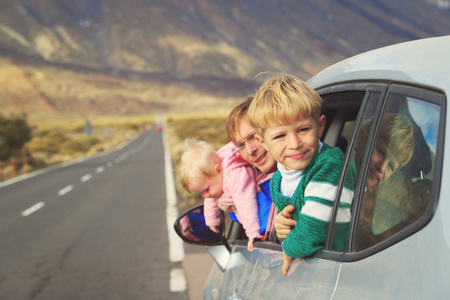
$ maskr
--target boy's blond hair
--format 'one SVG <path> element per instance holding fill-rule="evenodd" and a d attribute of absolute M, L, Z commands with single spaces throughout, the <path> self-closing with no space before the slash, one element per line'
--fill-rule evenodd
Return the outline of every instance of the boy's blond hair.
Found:
<path fill-rule="evenodd" d="M 311 117 L 318 123 L 319 122 L 322 99 L 313 89 L 293 75 L 285 74 L 279 74 L 279 75 L 268 78 L 259 89 L 250 105 L 247 115 L 250 125 L 255 128 L 256 132 L 261 136 L 268 127 L 273 126 L 290 124 L 296 122 L 302 118 Z"/>
<path fill-rule="evenodd" d="M 408 117 L 400 114 L 390 113 L 385 113 L 382 117 L 378 135 L 378 141 L 381 141 L 388 146 L 388 150 L 399 162 L 401 167 L 407 164 L 413 155 L 415 139 L 414 138 L 414 132 L 413 127 Z M 355 148 L 358 156 L 357 161 L 361 161 L 364 150 L 365 149 L 360 147 L 365 147 L 370 129 L 372 125 L 373 119 L 371 119 L 363 125 L 358 136 Z"/>
<path fill-rule="evenodd" d="M 399 114 L 388 113 L 383 115 L 379 131 L 378 139 L 386 143 L 390 152 L 398 159 L 401 167 L 408 163 L 412 156 L 414 148 L 414 133 L 412 124 L 406 116 Z"/>
<path fill-rule="evenodd" d="M 181 157 L 180 171 L 181 183 L 184 189 L 191 193 L 190 184 L 192 178 L 207 177 L 211 176 L 217 173 L 215 167 L 217 164 L 221 164 L 222 160 L 216 151 L 209 145 L 205 141 L 201 141 L 193 138 L 189 138 L 185 140 L 185 151 Z"/>

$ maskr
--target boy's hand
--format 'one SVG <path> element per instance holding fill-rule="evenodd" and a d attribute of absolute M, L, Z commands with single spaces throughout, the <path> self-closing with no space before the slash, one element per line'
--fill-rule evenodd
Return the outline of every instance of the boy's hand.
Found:
<path fill-rule="evenodd" d="M 294 258 L 292 258 L 288 256 L 283 252 L 282 263 L 283 261 L 282 271 L 285 276 L 288 274 L 289 268 L 293 259 Z"/>
<path fill-rule="evenodd" d="M 218 226 L 210 226 L 210 228 L 209 226 L 210 230 L 216 233 L 220 233 L 219 232 Z"/>
<path fill-rule="evenodd" d="M 290 232 L 291 232 L 297 221 L 296 221 L 292 219 L 293 213 L 295 211 L 295 207 L 291 205 L 287 205 L 279 214 L 276 215 L 275 220 L 275 224 L 274 224 L 277 235 L 280 239 L 285 239 Z"/>

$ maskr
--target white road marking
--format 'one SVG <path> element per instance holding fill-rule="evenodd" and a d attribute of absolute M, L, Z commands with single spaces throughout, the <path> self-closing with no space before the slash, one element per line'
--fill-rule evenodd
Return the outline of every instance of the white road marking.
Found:
<path fill-rule="evenodd" d="M 107 167 L 112 167 L 113 166 L 113 162 L 111 161 L 107 163 Z"/>
<path fill-rule="evenodd" d="M 170 275 L 170 291 L 173 292 L 184 292 L 186 289 L 186 280 L 183 269 L 179 268 L 175 268 L 171 270 Z"/>
<path fill-rule="evenodd" d="M 85 182 L 91 179 L 92 177 L 92 175 L 91 174 L 87 174 L 83 176 L 82 176 L 80 180 L 83 182 Z"/>
<path fill-rule="evenodd" d="M 74 186 L 73 188 L 73 185 L 69 185 L 64 188 L 58 191 L 58 195 L 61 196 L 62 196 L 73 190 Z"/>
<path fill-rule="evenodd" d="M 178 211 L 176 205 L 177 200 L 174 182 L 172 165 L 171 161 L 169 148 L 167 142 L 166 136 L 164 133 L 163 137 L 165 168 L 166 196 L 167 201 L 166 214 L 167 225 L 169 244 L 169 258 L 171 262 L 182 262 L 185 256 L 183 241 L 177 235 L 173 227 L 173 225 L 178 215 Z M 183 269 L 179 268 L 173 268 L 170 273 L 170 288 L 171 292 L 182 292 L 186 291 L 186 278 Z"/>
<path fill-rule="evenodd" d="M 98 174 L 103 172 L 105 169 L 105 167 L 101 166 L 102 167 L 98 167 L 96 170 L 96 174 L 97 172 Z"/>
<path fill-rule="evenodd" d="M 43 207 L 44 207 L 45 203 L 43 202 L 39 202 L 29 208 L 25 210 L 20 214 L 24 217 L 25 217 L 30 215 Z"/>
<path fill-rule="evenodd" d="M 163 142 L 165 155 L 164 154 L 165 162 L 165 170 L 166 192 L 167 205 L 166 208 L 166 215 L 168 235 L 169 243 L 169 258 L 171 262 L 179 262 L 183 261 L 185 255 L 183 242 L 180 237 L 179 238 L 174 229 L 173 225 L 178 215 L 178 211 L 176 205 L 177 200 L 176 195 L 174 182 L 172 165 L 170 155 L 168 148 L 166 139 L 164 134 Z"/>
<path fill-rule="evenodd" d="M 119 161 L 121 161 L 119 157 L 118 157 L 114 159 L 114 162 L 117 164 L 121 162 Z"/>

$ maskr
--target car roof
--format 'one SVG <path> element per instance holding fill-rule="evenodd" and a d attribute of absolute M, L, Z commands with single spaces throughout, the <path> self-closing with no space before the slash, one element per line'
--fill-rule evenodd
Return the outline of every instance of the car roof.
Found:
<path fill-rule="evenodd" d="M 450 36 L 443 36 L 406 42 L 389 46 L 366 52 L 344 60 L 325 69 L 306 82 L 311 86 L 316 89 L 339 82 L 344 82 L 358 80 L 389 80 L 424 85 L 439 89 L 444 90 L 446 94 L 450 94 L 450 78 L 449 74 L 450 66 Z"/>

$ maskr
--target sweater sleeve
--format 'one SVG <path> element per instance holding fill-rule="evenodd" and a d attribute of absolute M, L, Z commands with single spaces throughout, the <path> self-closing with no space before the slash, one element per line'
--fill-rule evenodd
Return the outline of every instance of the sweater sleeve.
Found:
<path fill-rule="evenodd" d="M 205 222 L 208 227 L 215 226 L 219 226 L 220 224 L 220 216 L 221 212 L 216 200 L 212 198 L 205 198 L 204 201 L 204 210 Z"/>
<path fill-rule="evenodd" d="M 342 152 L 335 151 L 314 163 L 305 178 L 306 186 L 304 186 L 304 201 L 298 216 L 297 222 L 291 233 L 287 236 L 283 242 L 283 249 L 286 254 L 291 257 L 303 257 L 312 255 L 319 250 L 323 249 L 327 235 L 328 225 L 331 218 L 332 207 L 334 202 L 340 175 L 343 164 L 344 157 Z"/>
<path fill-rule="evenodd" d="M 260 228 L 256 195 L 256 189 L 257 187 L 255 179 L 255 173 L 251 167 L 241 167 L 230 171 L 224 179 L 226 178 L 226 188 L 230 194 L 233 202 L 237 210 L 236 214 L 239 220 L 242 224 L 246 233 L 247 237 L 253 239 L 260 235 Z"/>

